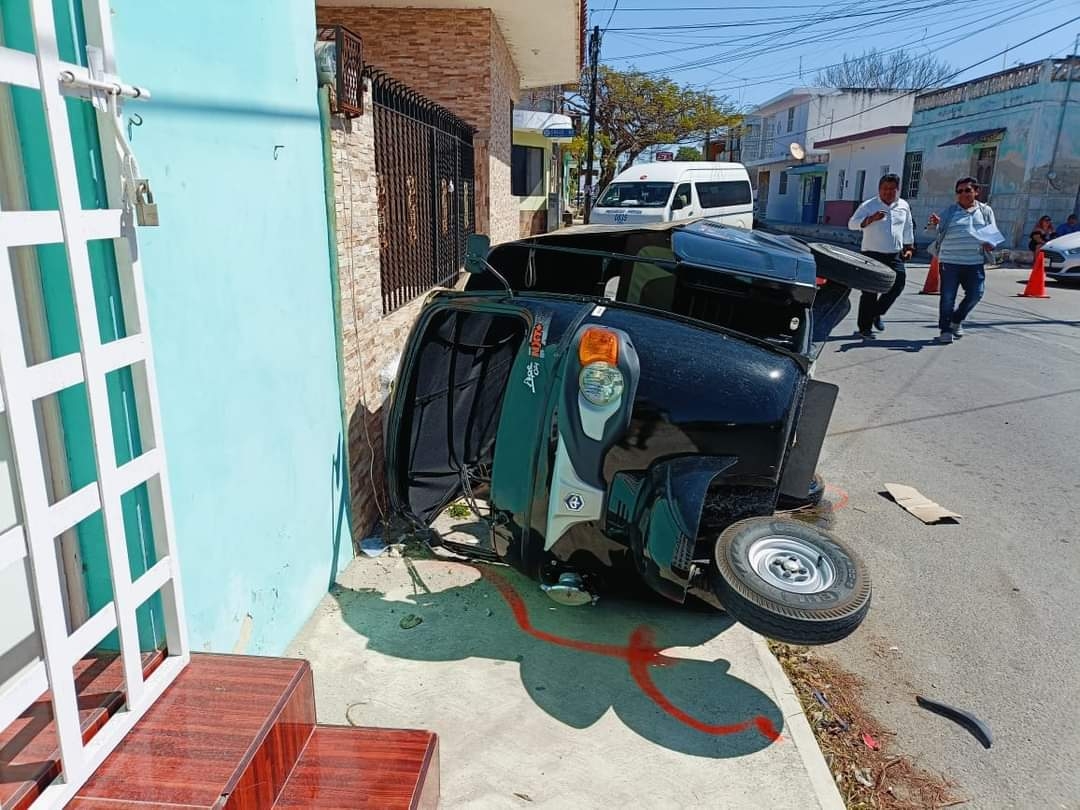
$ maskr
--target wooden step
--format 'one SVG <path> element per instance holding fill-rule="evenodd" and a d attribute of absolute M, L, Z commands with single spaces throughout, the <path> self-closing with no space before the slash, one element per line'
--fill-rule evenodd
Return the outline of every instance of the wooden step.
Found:
<path fill-rule="evenodd" d="M 119 810 L 123 807 L 268 808 L 272 806 L 316 724 L 311 668 L 304 660 L 228 655 L 194 654 L 190 664 L 106 760 L 68 806 L 74 810 Z"/>
<path fill-rule="evenodd" d="M 322 810 L 357 810 L 365 807 L 374 810 L 434 810 L 440 801 L 438 736 L 428 731 L 321 726 L 317 725 L 274 808 L 318 808 Z"/>
<path fill-rule="evenodd" d="M 0 806 L 6 810 L 25 810 L 60 773 L 60 759 L 50 694 L 46 692 L 6 728 L 0 730 Z M 122 663 L 116 653 L 98 653 L 85 656 L 73 669 L 84 744 L 89 741 L 124 703 Z M 143 653 L 143 674 L 148 677 L 164 659 L 164 652 Z"/>

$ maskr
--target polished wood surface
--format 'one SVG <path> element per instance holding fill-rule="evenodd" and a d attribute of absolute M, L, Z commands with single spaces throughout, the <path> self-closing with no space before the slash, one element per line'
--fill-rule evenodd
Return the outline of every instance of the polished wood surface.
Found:
<path fill-rule="evenodd" d="M 276 804 L 275 808 L 317 808 L 325 810 L 430 810 L 438 806 L 439 788 L 438 737 L 431 732 L 387 729 L 319 726 L 315 730 Z"/>
<path fill-rule="evenodd" d="M 307 661 L 245 656 L 194 654 L 188 666 L 69 803 L 70 810 L 146 810 L 150 808 L 228 808 L 250 810 L 275 807 L 364 810 L 433 809 L 439 800 L 438 739 L 428 731 L 316 726 L 312 673 Z M 0 736 L 1 808 L 26 808 L 59 771 L 55 731 L 49 731 L 50 710 L 46 695 Z M 76 667 L 86 740 L 123 704 L 122 672 L 116 656 L 90 658 Z M 164 658 L 159 654 L 145 660 L 144 669 L 149 673 Z"/>
<path fill-rule="evenodd" d="M 46 692 L 9 726 L 0 730 L 0 806 L 6 810 L 25 810 L 60 772 L 59 750 L 49 693 Z M 83 741 L 87 742 L 124 703 L 122 664 L 117 654 L 99 653 L 83 657 L 73 669 L 80 713 Z M 146 677 L 164 660 L 164 652 L 143 653 L 143 672 Z"/>
<path fill-rule="evenodd" d="M 191 807 L 269 807 L 314 725 L 314 706 L 310 666 L 303 660 L 224 655 L 194 654 L 190 664 L 83 787 L 76 798 L 148 803 L 161 807 L 176 805 Z M 92 802 L 81 806 L 104 805 L 108 802 Z"/>

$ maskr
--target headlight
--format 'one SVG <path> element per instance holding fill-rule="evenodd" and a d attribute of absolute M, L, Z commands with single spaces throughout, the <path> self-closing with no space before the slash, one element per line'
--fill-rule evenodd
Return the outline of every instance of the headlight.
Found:
<path fill-rule="evenodd" d="M 1064 251 L 1068 255 L 1075 255 L 1080 254 L 1080 246 L 1073 248 Z"/>
<path fill-rule="evenodd" d="M 619 369 L 606 362 L 596 362 L 583 367 L 579 376 L 579 388 L 583 396 L 591 403 L 598 406 L 605 406 L 619 398 L 622 394 L 624 386 L 623 376 Z"/>

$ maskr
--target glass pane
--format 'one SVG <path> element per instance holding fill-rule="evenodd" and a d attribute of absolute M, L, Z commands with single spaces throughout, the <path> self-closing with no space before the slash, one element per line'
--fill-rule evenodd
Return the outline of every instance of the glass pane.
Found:
<path fill-rule="evenodd" d="M 37 400 L 34 404 L 38 435 L 43 438 L 41 445 L 43 466 L 46 473 L 46 487 L 50 504 L 54 504 L 74 492 L 97 481 L 97 468 L 93 448 L 90 416 L 85 384 L 80 383 L 55 394 Z"/>
<path fill-rule="evenodd" d="M 11 211 L 27 211 L 58 210 L 58 200 L 45 116 L 40 91 L 32 89 L 0 84 L 0 209 Z"/>
<path fill-rule="evenodd" d="M 139 331 L 136 313 L 127 311 L 124 303 L 120 281 L 115 240 L 93 240 L 87 243 L 92 279 L 100 342 L 108 343 Z"/>
<path fill-rule="evenodd" d="M 65 248 L 62 244 L 43 245 L 8 248 L 8 255 L 12 270 L 27 365 L 32 365 L 78 352 L 80 348 L 76 317 Z"/>

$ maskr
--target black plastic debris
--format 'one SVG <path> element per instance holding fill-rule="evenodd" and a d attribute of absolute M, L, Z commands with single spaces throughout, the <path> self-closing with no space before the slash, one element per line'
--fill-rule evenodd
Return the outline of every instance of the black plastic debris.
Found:
<path fill-rule="evenodd" d="M 992 742 L 992 735 L 988 726 L 982 721 L 969 712 L 917 695 L 916 700 L 919 706 L 949 719 L 965 728 L 971 734 L 987 749 L 991 748 Z"/>

